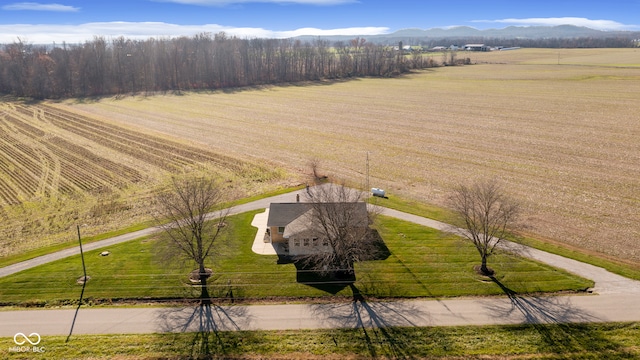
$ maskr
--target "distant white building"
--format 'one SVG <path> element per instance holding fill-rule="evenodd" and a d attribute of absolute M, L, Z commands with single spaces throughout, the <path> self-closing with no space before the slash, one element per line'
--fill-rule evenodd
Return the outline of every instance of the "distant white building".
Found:
<path fill-rule="evenodd" d="M 489 51 L 490 49 L 489 47 L 484 44 L 468 44 L 464 46 L 464 49 L 467 51 Z"/>
<path fill-rule="evenodd" d="M 411 45 L 404 45 L 402 48 L 403 51 L 413 51 L 413 49 Z M 399 51 L 401 49 L 397 46 L 395 46 L 394 49 L 395 51 Z"/>

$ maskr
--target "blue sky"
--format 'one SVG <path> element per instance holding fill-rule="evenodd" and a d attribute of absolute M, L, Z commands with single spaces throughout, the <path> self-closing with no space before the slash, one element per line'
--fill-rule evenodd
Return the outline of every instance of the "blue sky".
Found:
<path fill-rule="evenodd" d="M 96 35 L 110 37 L 124 36 L 130 38 L 189 36 L 202 32 L 216 33 L 222 31 L 242 37 L 289 37 L 299 35 L 366 35 L 388 33 L 407 28 L 441 28 L 455 26 L 470 26 L 480 29 L 515 26 L 574 24 L 604 30 L 629 30 L 640 31 L 640 0 L 614 0 L 609 2 L 589 0 L 576 1 L 572 0 L 539 1 L 495 0 L 412 1 L 404 0 L 389 1 L 373 0 L 105 0 L 62 0 L 25 2 L 0 0 L 0 43 L 11 43 L 19 38 L 30 43 L 79 42 L 92 39 Z"/>

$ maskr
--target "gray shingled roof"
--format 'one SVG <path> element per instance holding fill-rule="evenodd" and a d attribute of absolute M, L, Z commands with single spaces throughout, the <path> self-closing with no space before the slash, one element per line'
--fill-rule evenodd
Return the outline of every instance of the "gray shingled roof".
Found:
<path fill-rule="evenodd" d="M 267 223 L 267 227 L 276 226 L 285 226 L 308 211 L 311 207 L 311 205 L 307 203 L 271 203 Z"/>
<path fill-rule="evenodd" d="M 267 223 L 267 227 L 277 226 L 279 227 L 286 226 L 296 219 L 305 214 L 308 210 L 312 209 L 312 204 L 306 203 L 271 203 Z M 355 217 L 351 219 L 358 224 L 367 224 L 367 212 L 366 203 L 362 202 L 358 202 L 356 203 L 348 203 L 342 205 L 353 207 L 353 210 L 357 211 L 360 217 Z M 326 206 L 334 206 L 336 203 L 327 203 Z"/>

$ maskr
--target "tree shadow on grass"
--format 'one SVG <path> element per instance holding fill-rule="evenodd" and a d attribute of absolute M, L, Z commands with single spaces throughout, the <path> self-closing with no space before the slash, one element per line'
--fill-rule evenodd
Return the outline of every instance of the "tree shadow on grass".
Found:
<path fill-rule="evenodd" d="M 228 335 L 236 332 L 242 328 L 247 328 L 251 320 L 247 315 L 246 307 L 225 307 L 206 303 L 202 303 L 192 307 L 170 308 L 161 312 L 159 316 L 162 332 L 176 333 L 176 341 L 184 341 L 184 333 L 191 335 L 190 342 L 185 344 L 184 348 L 187 353 L 184 358 L 206 359 L 217 358 L 225 355 L 238 346 L 234 336 Z M 245 337 L 250 335 L 244 333 Z"/>
<path fill-rule="evenodd" d="M 339 274 L 335 273 L 326 275 L 315 270 L 307 264 L 299 262 L 294 262 L 297 270 L 296 275 L 296 281 L 301 284 L 307 285 L 322 291 L 335 295 L 344 290 L 344 289 L 355 281 L 355 274 Z"/>
<path fill-rule="evenodd" d="M 373 358 L 413 359 L 411 341 L 405 329 L 417 326 L 413 319 L 419 319 L 429 316 L 409 302 L 368 302 L 360 291 L 353 283 L 349 285 L 354 297 L 350 303 L 324 304 L 312 305 L 313 312 L 322 318 L 326 318 L 328 323 L 331 327 L 356 329 L 361 330 L 361 336 L 350 338 L 355 343 L 348 346 L 358 347 L 357 341 L 362 340 L 362 345 L 368 354 Z"/>
<path fill-rule="evenodd" d="M 368 245 L 370 249 L 369 255 L 362 258 L 361 261 L 385 260 L 392 254 L 384 241 L 384 240 L 376 229 L 369 229 L 368 238 Z"/>
<path fill-rule="evenodd" d="M 628 355 L 633 356 L 625 350 L 623 345 L 613 342 L 598 329 L 587 323 L 603 321 L 597 317 L 574 305 L 569 297 L 551 296 L 522 296 L 510 289 L 493 276 L 492 281 L 498 285 L 508 297 L 510 302 L 504 305 L 497 303 L 488 304 L 490 314 L 496 317 L 509 318 L 515 313 L 520 313 L 526 326 L 531 326 L 540 334 L 541 340 L 539 347 L 541 352 L 551 352 L 557 354 L 562 354 L 616 352 L 616 356 L 620 355 L 623 359 Z"/>

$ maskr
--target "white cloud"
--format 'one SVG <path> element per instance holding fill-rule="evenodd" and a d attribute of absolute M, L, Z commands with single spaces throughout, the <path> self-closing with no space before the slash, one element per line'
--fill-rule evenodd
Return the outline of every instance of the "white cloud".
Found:
<path fill-rule="evenodd" d="M 639 27 L 636 25 L 627 25 L 611 20 L 594 20 L 585 18 L 573 17 L 556 17 L 552 18 L 525 18 L 519 19 L 513 18 L 494 20 L 476 20 L 472 22 L 485 23 L 495 23 L 525 26 L 547 26 L 570 25 L 580 26 L 600 30 L 610 31 L 613 30 L 631 30 Z"/>
<path fill-rule="evenodd" d="M 20 3 L 16 3 L 5 5 L 1 8 L 4 10 L 13 11 L 25 10 L 34 11 L 41 11 L 64 12 L 76 12 L 80 10 L 80 8 L 66 5 L 56 4 L 45 4 L 30 2 L 22 2 Z"/>
<path fill-rule="evenodd" d="M 383 27 L 354 27 L 352 28 L 346 28 L 325 30 L 314 28 L 303 28 L 295 30 L 274 32 L 278 38 L 287 38 L 306 35 L 321 36 L 331 36 L 342 35 L 347 36 L 370 35 L 388 34 L 389 28 Z"/>
<path fill-rule="evenodd" d="M 107 38 L 113 38 L 121 36 L 132 39 L 140 39 L 185 36 L 192 36 L 199 33 L 208 32 L 214 34 L 221 32 L 242 38 L 287 38 L 304 35 L 318 36 L 343 35 L 351 36 L 362 35 L 374 35 L 387 33 L 389 29 L 385 27 L 361 27 L 334 29 L 303 28 L 289 31 L 276 31 L 259 28 L 239 27 L 233 27 L 214 24 L 196 25 L 181 25 L 158 22 L 97 22 L 78 25 L 44 25 L 20 24 L 0 25 L 0 44 L 12 43 L 19 38 L 29 43 L 38 44 L 63 43 L 82 43 L 96 36 L 103 36 Z"/>
<path fill-rule="evenodd" d="M 237 4 L 256 3 L 292 4 L 313 5 L 338 5 L 359 2 L 356 0 L 154 0 L 152 1 L 165 2 L 169 2 L 182 4 L 206 6 L 221 6 Z"/>

